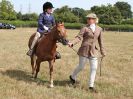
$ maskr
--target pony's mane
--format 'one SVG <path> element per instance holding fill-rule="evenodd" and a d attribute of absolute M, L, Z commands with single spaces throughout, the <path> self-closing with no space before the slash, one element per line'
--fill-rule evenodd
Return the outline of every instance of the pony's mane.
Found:
<path fill-rule="evenodd" d="M 57 26 L 55 24 L 51 29 L 50 33 L 51 32 L 52 32 L 56 30 Z"/>

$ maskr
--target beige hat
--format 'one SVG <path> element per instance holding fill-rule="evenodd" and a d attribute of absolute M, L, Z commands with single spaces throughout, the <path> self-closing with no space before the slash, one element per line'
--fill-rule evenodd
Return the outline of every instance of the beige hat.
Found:
<path fill-rule="evenodd" d="M 87 15 L 86 18 L 92 18 L 96 19 L 96 23 L 98 23 L 98 19 L 99 20 L 96 14 L 95 13 L 91 13 Z"/>
<path fill-rule="evenodd" d="M 88 14 L 86 17 L 88 18 L 92 18 L 96 19 L 97 17 L 97 15 L 93 13 Z"/>

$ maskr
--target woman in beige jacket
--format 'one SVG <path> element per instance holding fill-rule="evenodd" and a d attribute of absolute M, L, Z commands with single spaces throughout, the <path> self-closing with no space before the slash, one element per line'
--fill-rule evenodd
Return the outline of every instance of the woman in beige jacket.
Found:
<path fill-rule="evenodd" d="M 81 47 L 80 47 L 78 52 L 79 58 L 79 63 L 73 72 L 70 76 L 70 79 L 73 85 L 75 83 L 77 75 L 84 67 L 86 62 L 89 61 L 90 65 L 90 73 L 89 88 L 91 91 L 96 92 L 95 87 L 94 89 L 94 84 L 96 73 L 97 68 L 98 64 L 98 56 L 97 54 L 98 50 L 96 44 L 98 40 L 98 42 L 100 47 L 100 51 L 103 58 L 105 55 L 105 53 L 103 45 L 102 30 L 102 28 L 97 25 L 98 19 L 96 15 L 97 14 L 92 13 L 86 16 L 87 18 L 87 25 L 81 29 L 79 33 L 75 38 L 73 41 L 69 41 L 68 45 L 70 46 L 68 47 L 72 47 L 79 42 L 82 41 Z"/>

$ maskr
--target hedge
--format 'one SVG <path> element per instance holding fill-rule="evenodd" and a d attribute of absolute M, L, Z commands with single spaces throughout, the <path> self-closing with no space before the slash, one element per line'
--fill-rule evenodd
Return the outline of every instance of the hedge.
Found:
<path fill-rule="evenodd" d="M 104 30 L 109 31 L 118 31 L 131 32 L 133 31 L 133 25 L 126 25 L 128 24 L 124 25 L 107 25 L 99 24 Z M 71 29 L 79 29 L 85 24 L 75 23 L 65 23 L 66 28 Z"/>
<path fill-rule="evenodd" d="M 133 25 L 133 18 L 129 19 L 122 20 L 122 24 L 128 24 Z"/>
<path fill-rule="evenodd" d="M 131 32 L 133 31 L 133 25 L 104 25 L 100 24 L 100 25 L 104 30 L 111 31 L 118 31 Z"/>
<path fill-rule="evenodd" d="M 22 21 L 18 20 L 12 21 L 4 20 L 0 20 L 0 23 L 6 23 L 14 25 L 17 27 L 37 27 L 37 22 L 35 21 Z"/>
<path fill-rule="evenodd" d="M 127 24 L 123 25 L 125 24 L 121 25 L 107 25 L 99 24 L 104 30 L 111 31 L 128 31 L 129 32 L 133 31 L 133 25 L 132 25 L 128 24 L 130 25 Z M 0 20 L 0 23 L 7 23 L 15 25 L 17 27 L 37 27 L 37 22 L 35 21 L 22 21 L 18 20 L 12 21 L 4 20 Z M 77 23 L 65 23 L 65 27 L 68 29 L 79 29 L 85 24 Z"/>
<path fill-rule="evenodd" d="M 85 24 L 77 23 L 65 23 L 65 27 L 69 29 L 79 29 Z"/>

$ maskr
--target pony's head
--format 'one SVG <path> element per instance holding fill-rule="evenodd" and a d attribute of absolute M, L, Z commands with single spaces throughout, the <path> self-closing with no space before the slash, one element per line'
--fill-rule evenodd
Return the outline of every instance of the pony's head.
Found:
<path fill-rule="evenodd" d="M 56 23 L 56 34 L 57 32 L 56 36 L 58 41 L 64 45 L 67 45 L 68 41 L 66 38 L 67 33 L 66 30 L 66 29 L 63 22 L 59 21 Z"/>

